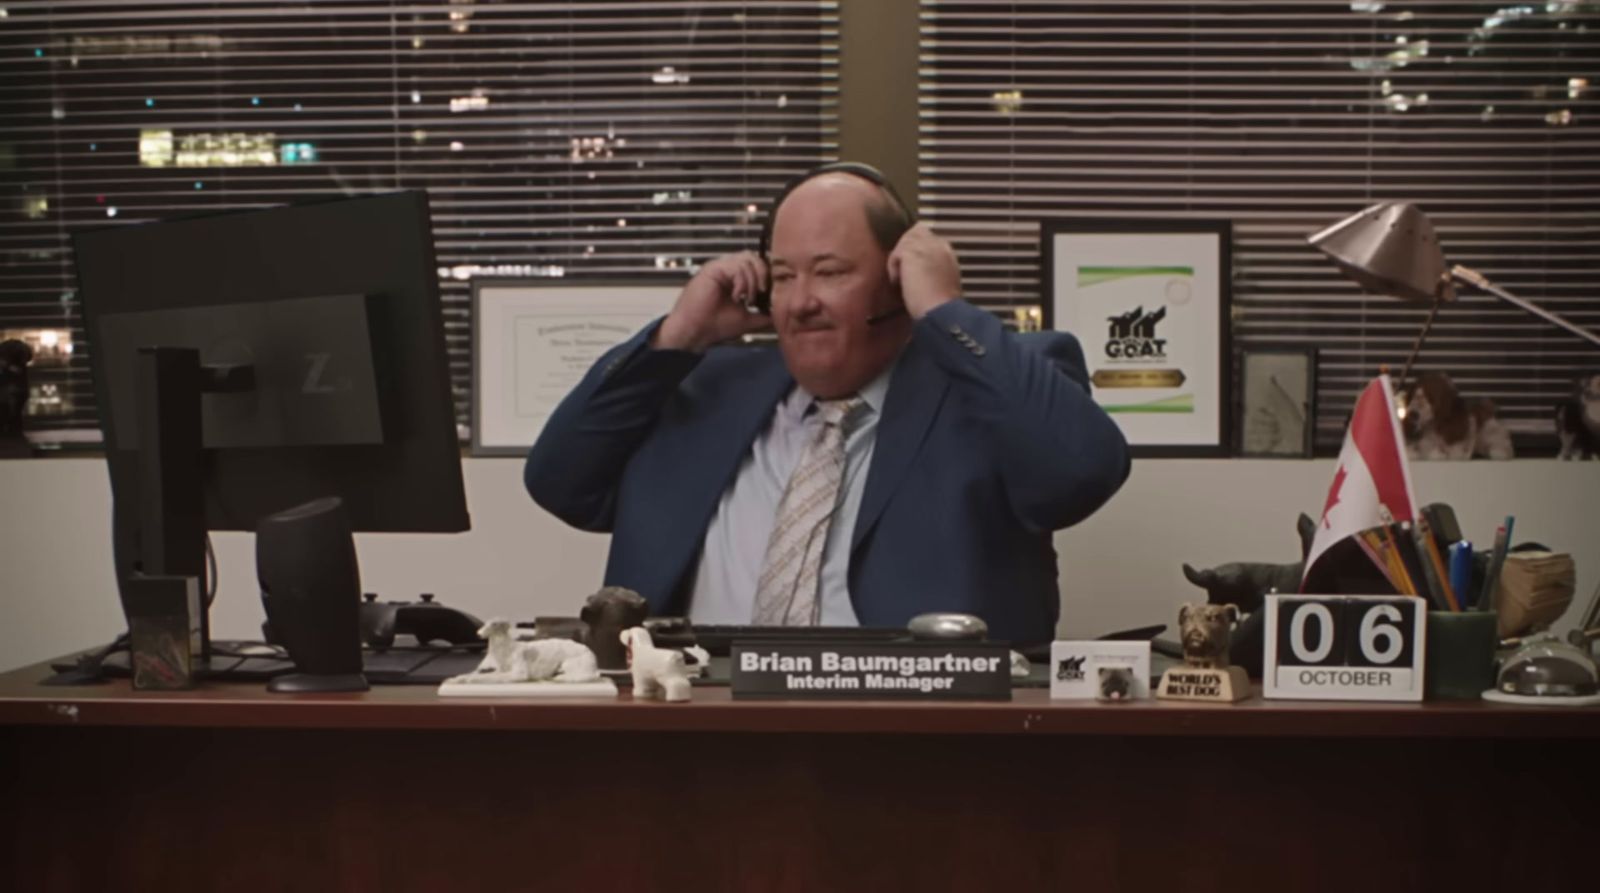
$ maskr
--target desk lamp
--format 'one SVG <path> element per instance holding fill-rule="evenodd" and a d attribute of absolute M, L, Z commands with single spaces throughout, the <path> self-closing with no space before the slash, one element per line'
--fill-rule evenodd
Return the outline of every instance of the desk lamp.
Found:
<path fill-rule="evenodd" d="M 1397 391 L 1403 395 L 1410 369 L 1443 302 L 1455 299 L 1455 282 L 1459 280 L 1487 292 L 1599 346 L 1599 336 L 1498 287 L 1477 271 L 1459 264 L 1448 267 L 1431 222 L 1419 208 L 1409 203 L 1389 202 L 1373 205 L 1308 237 L 1308 242 L 1332 259 L 1346 275 L 1370 291 L 1407 300 L 1431 303 L 1430 314 L 1403 367 Z"/>

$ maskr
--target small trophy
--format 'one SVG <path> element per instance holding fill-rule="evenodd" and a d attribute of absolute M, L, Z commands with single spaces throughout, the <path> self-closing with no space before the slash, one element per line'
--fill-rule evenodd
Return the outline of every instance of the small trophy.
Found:
<path fill-rule="evenodd" d="M 1246 698 L 1250 692 L 1247 673 L 1241 667 L 1229 665 L 1228 658 L 1232 627 L 1238 618 L 1237 610 L 1233 605 L 1185 604 L 1180 608 L 1179 621 L 1185 666 L 1170 669 L 1164 673 L 1157 692 L 1157 698 L 1222 702 L 1234 702 Z"/>

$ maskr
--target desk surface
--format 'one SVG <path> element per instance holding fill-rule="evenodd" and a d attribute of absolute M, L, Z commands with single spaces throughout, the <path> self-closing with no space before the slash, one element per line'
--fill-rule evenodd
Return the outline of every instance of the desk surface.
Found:
<path fill-rule="evenodd" d="M 1012 702 L 757 701 L 732 699 L 727 688 L 697 687 L 689 704 L 636 703 L 625 692 L 619 699 L 542 702 L 503 698 L 439 698 L 430 687 L 384 686 L 360 694 L 286 695 L 268 693 L 261 683 L 214 683 L 186 692 L 135 692 L 124 679 L 91 686 L 42 686 L 50 667 L 39 664 L 0 675 L 0 725 L 374 729 L 413 729 L 915 734 L 1186 736 L 1210 737 L 1305 736 L 1344 738 L 1600 738 L 1600 708 L 1521 707 L 1478 702 L 1435 702 L 1412 704 L 1249 700 L 1230 705 L 1148 700 L 1122 704 L 1051 700 L 1043 689 L 1017 689 Z"/>

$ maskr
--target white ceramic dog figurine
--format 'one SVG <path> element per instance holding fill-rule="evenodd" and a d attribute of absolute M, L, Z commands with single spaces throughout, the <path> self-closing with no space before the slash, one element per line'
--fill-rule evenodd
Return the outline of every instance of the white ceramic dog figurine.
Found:
<path fill-rule="evenodd" d="M 682 653 L 675 650 L 657 648 L 647 630 L 642 627 L 634 627 L 621 632 L 619 637 L 626 649 L 634 683 L 633 693 L 634 699 L 659 698 L 669 702 L 685 702 L 691 699 L 690 675 Z"/>
<path fill-rule="evenodd" d="M 451 681 L 465 683 L 513 683 L 536 682 L 578 683 L 601 680 L 594 653 L 584 645 L 567 639 L 540 639 L 519 642 L 511 622 L 501 619 L 493 619 L 484 624 L 477 634 L 488 642 L 485 658 L 475 672 L 454 677 Z"/>

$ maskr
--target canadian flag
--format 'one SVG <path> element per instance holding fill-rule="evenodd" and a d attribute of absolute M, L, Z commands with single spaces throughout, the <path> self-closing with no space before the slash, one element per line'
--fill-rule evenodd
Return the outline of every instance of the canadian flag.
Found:
<path fill-rule="evenodd" d="M 1317 559 L 1332 546 L 1347 537 L 1385 523 L 1382 508 L 1396 521 L 1414 521 L 1416 502 L 1400 431 L 1393 393 L 1387 374 L 1371 381 L 1358 398 L 1316 532 L 1306 558 L 1301 587 Z"/>

